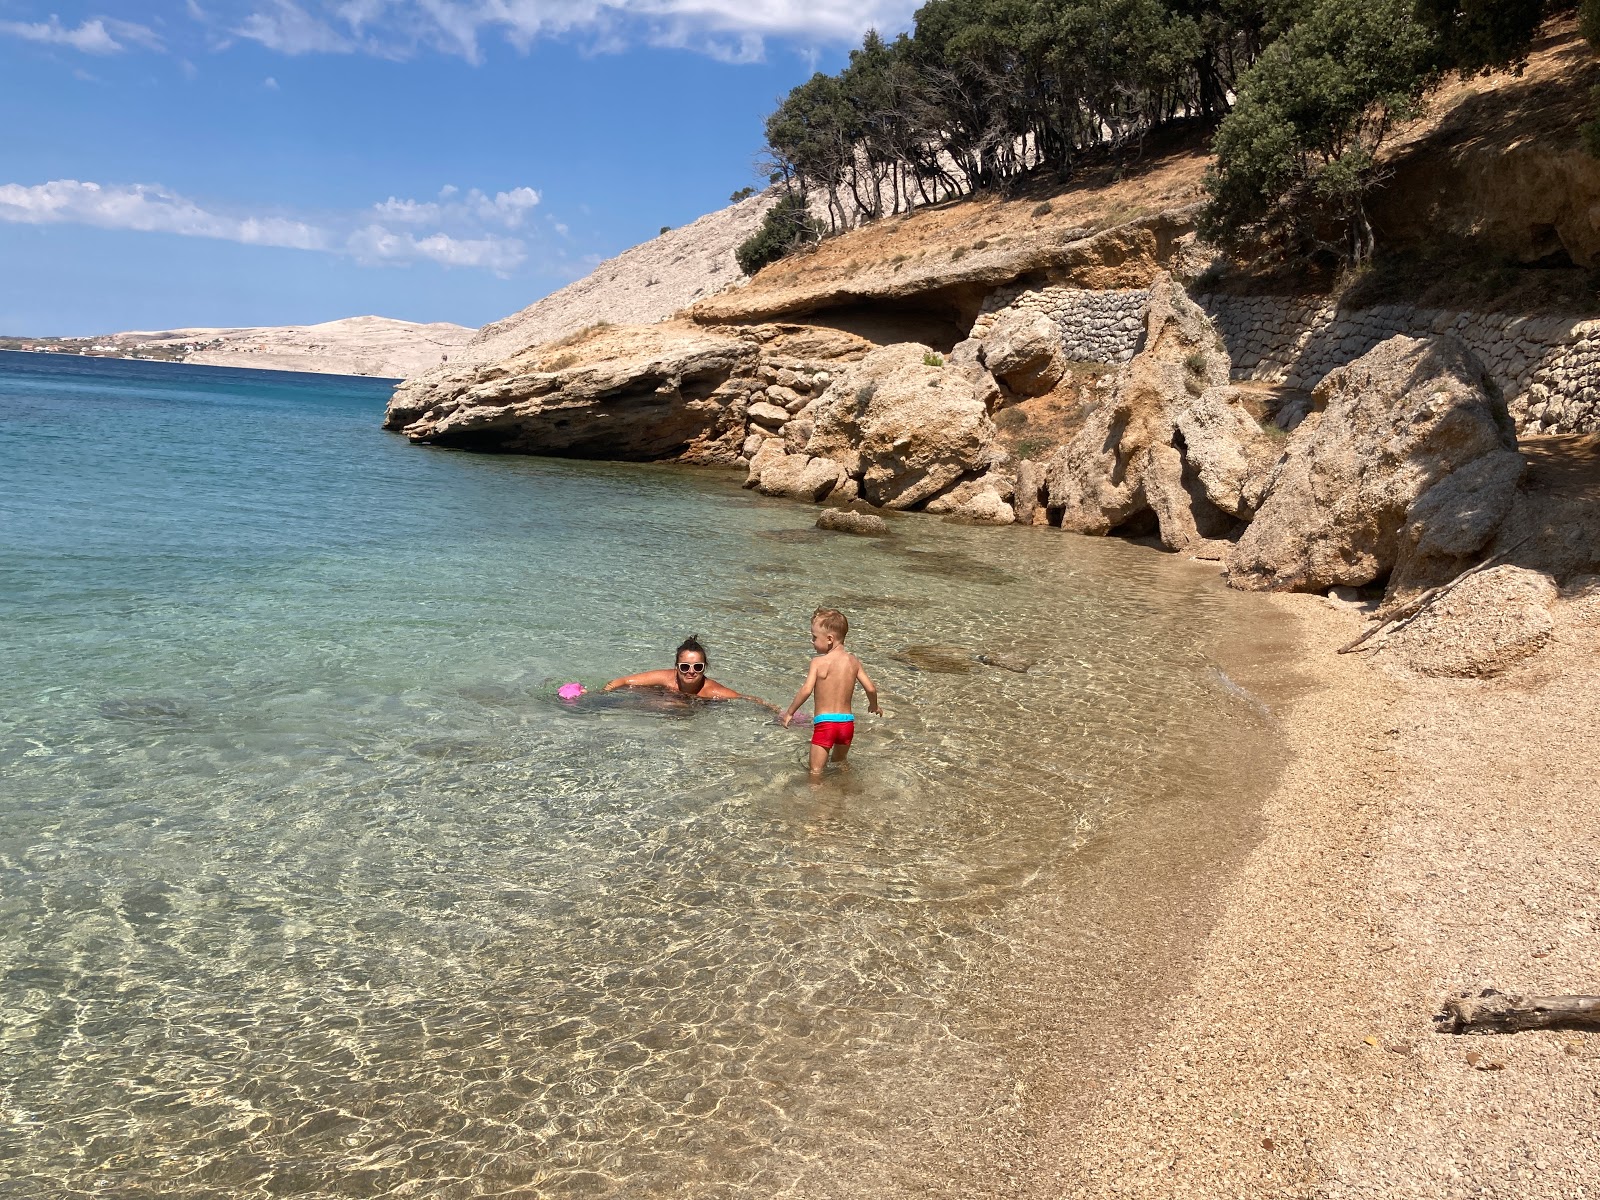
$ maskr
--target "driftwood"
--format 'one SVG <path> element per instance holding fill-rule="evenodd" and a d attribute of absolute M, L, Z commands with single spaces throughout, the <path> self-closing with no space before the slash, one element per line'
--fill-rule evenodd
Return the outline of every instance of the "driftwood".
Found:
<path fill-rule="evenodd" d="M 1443 1014 L 1436 1018 L 1442 1031 L 1454 1034 L 1473 1033 L 1511 1033 L 1540 1029 L 1577 1029 L 1600 1030 L 1600 996 L 1526 996 L 1505 994 L 1491 988 L 1474 995 L 1469 993 L 1446 1001 Z"/>
<path fill-rule="evenodd" d="M 1468 578 L 1502 562 L 1530 539 L 1526 537 L 1506 550 L 1465 570 L 1444 584 L 1430 588 L 1402 606 L 1389 616 L 1338 650 L 1340 654 L 1350 653 L 1382 631 L 1396 632 Z"/>

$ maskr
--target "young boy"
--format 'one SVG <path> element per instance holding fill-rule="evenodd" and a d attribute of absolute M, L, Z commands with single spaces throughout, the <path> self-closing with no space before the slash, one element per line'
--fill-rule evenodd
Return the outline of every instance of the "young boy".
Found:
<path fill-rule="evenodd" d="M 843 643 L 848 631 L 848 620 L 837 610 L 818 608 L 811 621 L 811 637 L 816 656 L 812 660 L 805 683 L 783 716 L 786 728 L 809 695 L 815 694 L 814 728 L 809 760 L 809 773 L 813 780 L 820 777 L 831 753 L 834 763 L 845 764 L 854 729 L 854 717 L 851 711 L 854 690 L 858 680 L 867 696 L 869 712 L 881 716 L 876 689 L 858 658 L 844 649 Z"/>

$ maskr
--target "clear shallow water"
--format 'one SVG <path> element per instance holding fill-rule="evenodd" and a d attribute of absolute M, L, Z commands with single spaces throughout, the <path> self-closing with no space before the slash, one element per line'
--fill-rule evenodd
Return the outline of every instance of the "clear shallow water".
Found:
<path fill-rule="evenodd" d="M 602 1196 L 844 1194 L 858 1165 L 916 1155 L 906 1131 L 980 1110 L 1013 1088 L 1018 1067 L 999 1054 L 1007 1012 L 972 991 L 1017 899 L 1070 885 L 1073 850 L 1091 830 L 1176 788 L 1224 797 L 1260 714 L 1211 665 L 1219 646 L 1247 637 L 1261 610 L 1192 566 L 1117 543 L 903 520 L 889 543 L 812 533 L 810 510 L 745 494 L 725 474 L 456 454 L 415 448 L 377 428 L 388 387 L 375 381 L 0 354 L 0 1173 L 28 1195 Z M 813 789 L 802 777 L 807 731 L 785 731 L 756 706 L 554 699 L 554 685 L 662 665 L 685 632 L 704 636 L 718 680 L 781 704 L 804 676 L 809 612 L 822 601 L 844 608 L 890 717 L 861 724 L 850 772 Z M 1025 675 L 969 663 L 975 652 L 1019 653 L 1038 661 Z M 968 673 L 926 671 L 928 645 Z"/>

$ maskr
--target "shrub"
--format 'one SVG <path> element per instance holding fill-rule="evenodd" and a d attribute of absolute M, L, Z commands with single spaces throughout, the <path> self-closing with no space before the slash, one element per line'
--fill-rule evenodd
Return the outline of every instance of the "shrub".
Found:
<path fill-rule="evenodd" d="M 754 275 L 765 266 L 778 260 L 804 245 L 818 242 L 824 232 L 821 222 L 811 215 L 802 196 L 792 193 L 781 198 L 767 210 L 760 228 L 737 248 L 735 256 L 740 269 L 747 275 Z"/>
<path fill-rule="evenodd" d="M 943 360 L 937 353 L 929 352 L 924 355 L 923 361 L 923 365 L 931 367 L 942 367 L 944 364 Z"/>
<path fill-rule="evenodd" d="M 1596 114 L 1595 119 L 1584 123 L 1580 126 L 1580 133 L 1585 147 L 1592 156 L 1600 158 L 1600 86 L 1591 91 L 1591 110 Z"/>
<path fill-rule="evenodd" d="M 757 189 L 752 186 L 747 186 L 732 193 L 729 198 L 730 203 L 738 203 L 755 195 Z"/>
<path fill-rule="evenodd" d="M 1048 439 L 1033 437 L 1020 439 L 1015 446 L 1015 454 L 1020 459 L 1036 459 L 1040 453 L 1051 448 L 1052 443 Z"/>
<path fill-rule="evenodd" d="M 981 239 L 972 244 L 972 250 L 980 250 L 985 248 L 991 243 L 986 239 Z"/>
<path fill-rule="evenodd" d="M 672 227 L 668 225 L 663 225 L 659 230 L 659 235 L 663 235 L 666 233 L 671 231 Z"/>
<path fill-rule="evenodd" d="M 1206 368 L 1206 357 L 1203 351 L 1196 350 L 1185 358 L 1185 366 L 1188 371 L 1198 376 L 1203 376 Z"/>
<path fill-rule="evenodd" d="M 967 247 L 963 246 L 957 246 L 951 255 L 951 261 L 957 261 L 964 257 L 967 252 Z"/>
<path fill-rule="evenodd" d="M 1053 205 L 1048 201 L 1044 201 L 1035 206 L 1031 213 L 1032 217 L 1037 218 L 1050 214 L 1053 210 Z"/>

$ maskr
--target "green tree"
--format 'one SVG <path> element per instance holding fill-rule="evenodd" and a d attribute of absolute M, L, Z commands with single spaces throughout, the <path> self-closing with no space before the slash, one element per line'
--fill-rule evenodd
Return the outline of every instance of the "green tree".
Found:
<path fill-rule="evenodd" d="M 737 248 L 735 256 L 740 269 L 747 275 L 754 275 L 763 267 L 808 244 L 815 244 L 824 232 L 821 222 L 811 215 L 802 194 L 791 192 L 780 197 L 765 214 L 761 227 Z"/>
<path fill-rule="evenodd" d="M 1200 222 L 1207 237 L 1233 249 L 1263 241 L 1296 248 L 1325 240 L 1329 227 L 1343 232 L 1346 257 L 1359 263 L 1371 255 L 1374 241 L 1364 197 L 1378 177 L 1378 153 L 1398 123 L 1417 115 L 1437 53 L 1437 36 L 1417 16 L 1411 0 L 1311 0 L 1306 12 L 1270 45 L 1241 81 L 1239 101 L 1214 139 L 1215 164 L 1207 178 L 1208 202 Z"/>

